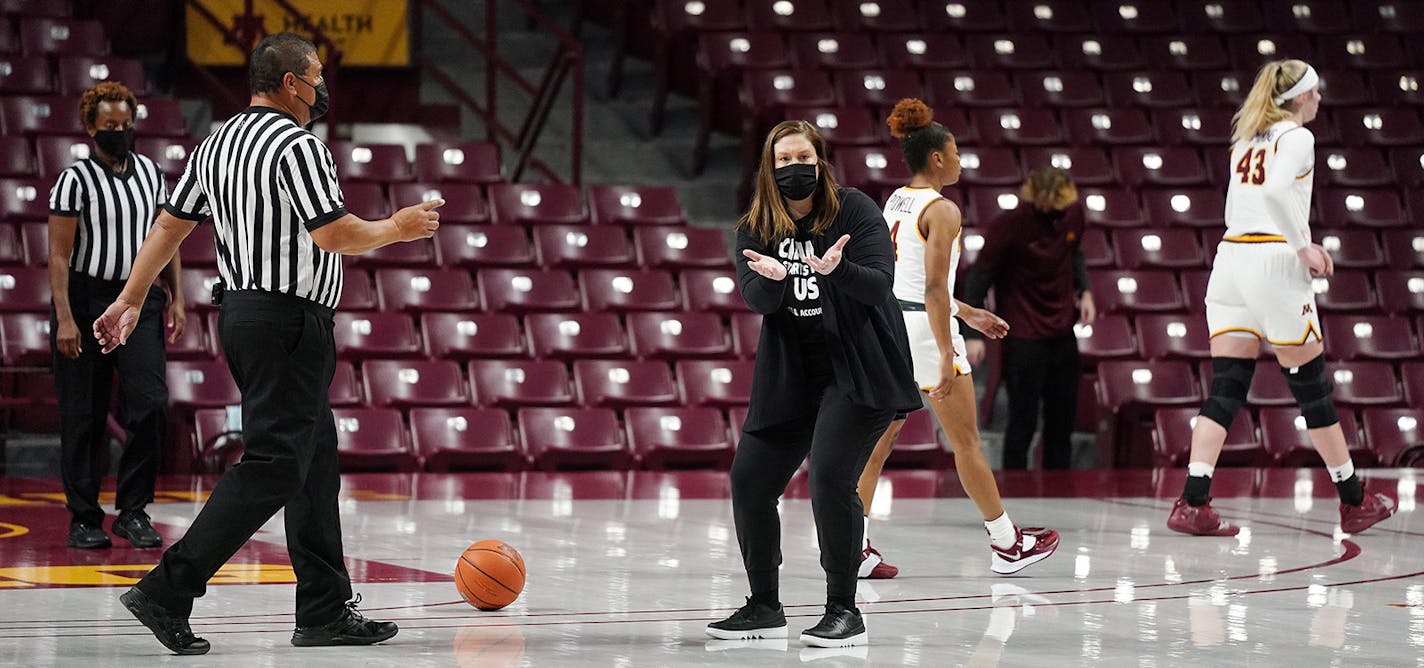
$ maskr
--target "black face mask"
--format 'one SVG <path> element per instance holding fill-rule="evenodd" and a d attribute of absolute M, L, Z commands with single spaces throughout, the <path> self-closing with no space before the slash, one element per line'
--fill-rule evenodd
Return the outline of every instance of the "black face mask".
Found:
<path fill-rule="evenodd" d="M 313 103 L 308 105 L 310 112 L 310 122 L 315 122 L 326 114 L 329 108 L 329 93 L 325 82 L 314 86 L 294 73 L 295 78 L 305 84 L 313 88 L 315 95 L 315 99 Z"/>
<path fill-rule="evenodd" d="M 775 178 L 779 191 L 786 199 L 796 201 L 805 199 L 811 196 L 815 191 L 818 181 L 816 164 L 794 163 L 775 170 Z"/>
<path fill-rule="evenodd" d="M 122 130 L 100 130 L 95 132 L 94 139 L 95 145 L 106 154 L 119 162 L 125 161 L 132 149 L 134 140 L 134 130 L 132 126 Z"/>
<path fill-rule="evenodd" d="M 1056 225 L 1058 223 L 1066 216 L 1066 210 L 1052 209 L 1045 211 L 1039 211 L 1040 215 L 1048 222 Z"/>

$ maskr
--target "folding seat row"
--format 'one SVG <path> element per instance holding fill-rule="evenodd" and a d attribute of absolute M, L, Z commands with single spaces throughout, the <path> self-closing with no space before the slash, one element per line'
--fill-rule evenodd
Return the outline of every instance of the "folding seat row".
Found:
<path fill-rule="evenodd" d="M 84 131 L 79 114 L 79 96 L 9 95 L 0 98 L 0 126 L 6 135 L 50 135 L 83 139 Z M 187 138 L 188 132 L 186 120 L 178 100 L 158 98 L 142 98 L 134 115 L 137 132 L 150 137 Z"/>
<path fill-rule="evenodd" d="M 1303 419 L 1295 407 L 1260 408 L 1254 417 L 1250 410 L 1240 412 L 1228 433 L 1218 466 L 1260 466 L 1321 467 L 1323 463 L 1311 443 Z M 1417 408 L 1365 408 L 1357 414 L 1353 409 L 1340 412 L 1340 423 L 1353 460 L 1360 466 L 1397 466 L 1407 451 L 1421 449 L 1421 426 L 1424 422 L 1424 413 Z M 1153 440 L 1154 466 L 1185 466 L 1190 452 L 1190 434 L 1198 416 L 1198 408 L 1180 407 L 1155 410 Z"/>
<path fill-rule="evenodd" d="M 1210 357 L 1209 330 L 1202 314 L 1153 314 L 1141 313 L 1132 318 L 1119 314 L 1102 315 L 1091 324 L 1077 324 L 1075 331 L 1084 364 L 1090 367 L 1103 360 L 1134 359 L 1206 359 Z M 1424 326 L 1424 321 L 1412 322 L 1409 317 L 1374 315 L 1331 314 L 1322 321 L 1323 336 L 1328 357 L 1337 360 L 1373 360 L 1388 361 L 1417 360 L 1424 356 L 1415 332 Z M 1263 343 L 1260 355 L 1262 359 L 1275 359 L 1269 345 Z"/>
<path fill-rule="evenodd" d="M 620 416 L 609 408 L 525 408 L 517 412 L 517 427 L 505 410 L 462 407 L 436 407 L 410 410 L 408 427 L 399 410 L 376 408 L 334 408 L 340 464 L 343 471 L 417 471 L 558 469 L 563 468 L 725 468 L 730 465 L 734 445 L 727 418 L 719 409 L 663 407 L 630 408 Z M 235 451 L 215 466 L 230 465 L 240 451 L 241 436 L 224 410 L 201 410 L 195 416 L 194 440 L 200 453 L 227 447 Z"/>
<path fill-rule="evenodd" d="M 24 56 L 14 57 L 0 56 L 0 95 L 28 94 L 35 95 L 55 93 L 66 95 L 79 95 L 101 81 L 115 81 L 123 84 L 141 98 L 149 92 L 147 81 L 140 62 L 133 59 L 104 56 L 73 56 L 58 58 L 53 69 L 50 65 L 51 59 L 41 56 Z"/>

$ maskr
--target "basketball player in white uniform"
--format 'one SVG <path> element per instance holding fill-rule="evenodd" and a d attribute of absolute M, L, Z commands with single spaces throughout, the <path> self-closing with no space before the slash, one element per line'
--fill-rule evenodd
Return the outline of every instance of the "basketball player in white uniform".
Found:
<path fill-rule="evenodd" d="M 1271 343 L 1307 426 L 1309 437 L 1329 470 L 1340 497 L 1341 530 L 1357 533 L 1393 514 L 1394 500 L 1382 494 L 1366 494 L 1353 466 L 1332 399 L 1333 388 L 1324 359 L 1321 332 L 1311 277 L 1333 275 L 1333 261 L 1322 247 L 1312 243 L 1308 222 L 1314 166 L 1314 135 L 1304 126 L 1316 117 L 1320 99 L 1319 78 L 1314 69 L 1298 59 L 1265 64 L 1233 122 L 1231 166 L 1225 213 L 1227 230 L 1214 262 L 1206 294 L 1206 314 L 1211 337 L 1212 382 L 1209 394 L 1194 425 L 1188 474 L 1182 498 L 1177 500 L 1167 522 L 1170 529 L 1194 535 L 1235 535 L 1240 529 L 1222 520 L 1209 504 L 1210 479 L 1230 425 L 1246 400 L 1262 338 Z"/>
<path fill-rule="evenodd" d="M 889 226 L 897 257 L 893 290 L 900 303 L 909 337 L 915 378 L 950 442 L 962 486 L 982 513 L 991 544 L 991 571 L 1002 574 L 1014 573 L 1051 555 L 1058 546 L 1058 533 L 1052 530 L 1016 527 L 1004 511 L 992 472 L 983 454 L 978 431 L 974 388 L 957 317 L 991 337 L 999 338 L 1008 332 L 1008 324 L 990 312 L 958 302 L 951 297 L 961 248 L 961 214 L 956 204 L 940 195 L 940 188 L 958 181 L 960 165 L 953 137 L 942 125 L 933 122 L 931 110 L 920 100 L 905 99 L 896 106 L 889 119 L 892 135 L 900 139 L 907 164 L 914 173 L 910 184 L 893 192 L 882 212 Z M 867 517 L 879 474 L 905 421 L 900 415 L 881 437 L 857 485 Z M 887 565 L 866 539 L 859 576 L 870 578 L 892 578 L 899 570 Z"/>

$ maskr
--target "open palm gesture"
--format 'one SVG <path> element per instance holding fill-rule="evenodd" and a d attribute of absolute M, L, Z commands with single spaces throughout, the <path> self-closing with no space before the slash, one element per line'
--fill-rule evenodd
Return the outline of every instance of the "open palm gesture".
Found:
<path fill-rule="evenodd" d="M 780 281 L 785 278 L 787 271 L 783 263 L 775 258 L 758 253 L 750 249 L 745 249 L 742 254 L 750 260 L 748 266 L 762 276 L 772 280 Z"/>
<path fill-rule="evenodd" d="M 813 253 L 806 257 L 807 264 L 818 274 L 826 275 L 832 273 L 839 265 L 843 256 L 843 249 L 850 239 L 850 235 L 844 235 L 828 249 L 822 257 L 818 257 Z"/>

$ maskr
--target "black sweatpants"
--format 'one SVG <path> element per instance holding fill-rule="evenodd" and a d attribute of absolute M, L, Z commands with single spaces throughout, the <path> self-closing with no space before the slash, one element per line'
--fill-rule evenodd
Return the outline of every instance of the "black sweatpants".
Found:
<path fill-rule="evenodd" d="M 61 423 L 61 478 L 72 520 L 100 527 L 105 515 L 98 498 L 108 459 L 106 433 L 115 370 L 119 372 L 120 390 L 119 421 L 130 434 L 119 463 L 116 506 L 119 511 L 142 510 L 152 499 L 167 419 L 166 350 L 163 337 L 166 297 L 160 288 L 152 286 L 141 309 L 139 321 L 125 344 L 105 356 L 93 335 L 92 324 L 122 292 L 124 281 L 107 281 L 70 271 L 68 291 L 72 315 L 79 330 L 81 353 L 75 360 L 62 356 L 57 349 L 58 319 L 52 305 L 50 334 Z"/>
<path fill-rule="evenodd" d="M 864 524 L 862 506 L 857 490 L 858 479 L 875 445 L 891 421 L 894 411 L 875 409 L 853 404 L 832 386 L 822 390 L 817 410 L 793 421 L 753 433 L 742 433 L 731 469 L 731 488 L 734 522 L 752 594 L 766 593 L 778 588 L 778 570 L 782 562 L 780 520 L 776 504 L 793 475 L 809 454 L 809 482 L 823 570 L 827 577 L 827 596 L 855 596 Z"/>
<path fill-rule="evenodd" d="M 351 594 L 350 579 L 344 564 L 338 503 L 339 482 L 335 425 L 328 398 L 335 360 L 332 311 L 307 300 L 269 292 L 227 292 L 219 317 L 219 333 L 228 364 L 242 396 L 244 454 L 238 464 L 224 474 L 184 537 L 166 550 L 159 565 L 139 582 L 138 587 L 165 607 L 183 615 L 190 613 L 193 599 L 204 594 L 207 581 L 274 514 L 285 507 L 286 541 L 296 579 L 296 625 L 305 627 L 325 624 L 337 619 Z"/>
<path fill-rule="evenodd" d="M 1027 469 L 1028 453 L 1042 407 L 1043 469 L 1068 469 L 1071 465 L 1072 453 L 1071 436 L 1076 416 L 1078 384 L 1081 376 L 1080 359 L 1075 335 L 1069 334 L 1062 337 L 1047 339 L 1007 338 L 1003 350 L 1003 376 L 1008 396 L 1008 424 L 1005 432 L 1003 469 Z"/>

